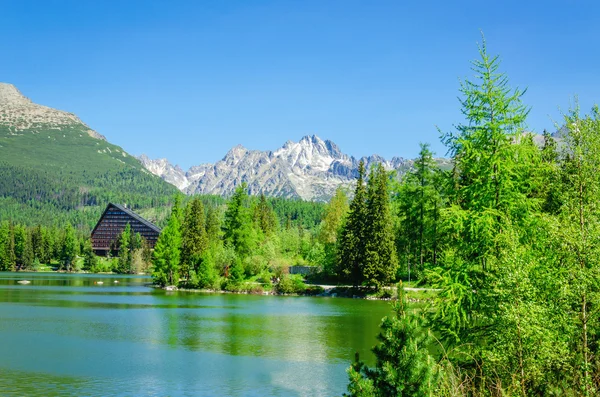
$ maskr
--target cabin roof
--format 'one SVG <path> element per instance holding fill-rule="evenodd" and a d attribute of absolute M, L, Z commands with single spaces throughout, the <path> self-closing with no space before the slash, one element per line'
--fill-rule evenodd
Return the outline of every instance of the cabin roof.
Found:
<path fill-rule="evenodd" d="M 98 221 L 91 234 L 95 234 L 94 233 L 100 224 L 102 220 L 111 206 L 116 208 L 124 212 L 133 218 L 137 220 L 151 229 L 160 234 L 161 230 L 159 227 L 147 220 L 137 214 L 131 210 L 121 205 L 113 203 L 109 203 Z"/>

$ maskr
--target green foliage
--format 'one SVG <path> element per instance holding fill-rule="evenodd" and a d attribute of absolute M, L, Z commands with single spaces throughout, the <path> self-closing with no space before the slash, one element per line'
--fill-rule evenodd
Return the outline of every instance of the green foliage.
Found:
<path fill-rule="evenodd" d="M 68 223 L 64 231 L 64 236 L 62 241 L 60 255 L 61 263 L 61 267 L 67 271 L 71 271 L 75 259 L 78 252 L 77 245 L 78 247 L 77 241 L 73 227 Z"/>
<path fill-rule="evenodd" d="M 557 245 L 560 261 L 559 266 L 563 273 L 561 297 L 569 304 L 564 308 L 571 316 L 572 320 L 564 331 L 571 337 L 568 338 L 573 370 L 572 377 L 581 395 L 596 395 L 600 389 L 597 365 L 600 354 L 600 321 L 597 313 L 600 306 L 600 267 L 597 259 L 600 254 L 600 205 L 598 201 L 600 194 L 600 117 L 600 111 L 597 106 L 592 109 L 591 115 L 581 116 L 577 107 L 565 116 L 564 120 L 568 133 L 565 138 L 561 167 L 561 204 L 558 216 L 558 225 Z"/>
<path fill-rule="evenodd" d="M 394 187 L 393 205 L 398 216 L 397 227 L 397 247 L 402 275 L 407 277 L 412 273 L 412 279 L 422 278 L 425 267 L 436 267 L 442 242 L 442 238 L 440 230 L 440 212 L 444 204 L 444 174 L 438 169 L 428 144 L 421 144 L 421 149 L 413 170 L 405 174 L 401 183 Z"/>
<path fill-rule="evenodd" d="M 250 254 L 256 243 L 256 234 L 252 227 L 250 210 L 248 204 L 247 185 L 244 183 L 236 189 L 228 204 L 223 226 L 225 242 L 233 246 L 238 255 L 244 257 Z"/>
<path fill-rule="evenodd" d="M 340 276 L 349 281 L 355 286 L 362 284 L 363 279 L 362 266 L 365 261 L 364 257 L 365 253 L 366 235 L 367 203 L 367 194 L 364 182 L 365 170 L 364 163 L 361 159 L 358 170 L 359 174 L 355 191 L 354 197 L 350 205 L 347 221 L 342 227 L 340 232 L 339 245 L 337 257 L 337 272 Z"/>
<path fill-rule="evenodd" d="M 0 225 L 0 270 L 5 271 L 10 271 L 14 270 L 16 263 L 15 252 L 14 233 L 14 229 L 10 223 L 6 221 Z"/>
<path fill-rule="evenodd" d="M 176 199 L 166 227 L 162 231 L 157 241 L 153 254 L 153 271 L 152 276 L 155 284 L 160 286 L 171 285 L 176 285 L 179 281 L 181 241 L 181 223 L 180 225 L 181 212 L 178 199 Z"/>
<path fill-rule="evenodd" d="M 208 247 L 209 240 L 207 235 L 204 206 L 199 198 L 194 198 L 186 207 L 184 222 L 182 228 L 181 272 L 182 276 L 188 281 L 192 272 L 199 273 L 203 255 Z"/>
<path fill-rule="evenodd" d="M 84 247 L 82 252 L 84 259 L 82 270 L 87 271 L 93 271 L 97 268 L 98 264 L 98 259 L 94 253 L 92 247 L 90 240 L 86 239 L 84 243 Z"/>
<path fill-rule="evenodd" d="M 280 278 L 279 282 L 275 286 L 276 291 L 280 294 L 301 294 L 305 292 L 307 288 L 300 275 L 295 275 L 283 274 Z"/>
<path fill-rule="evenodd" d="M 119 246 L 118 269 L 118 273 L 130 273 L 131 268 L 132 256 L 132 251 L 131 242 L 132 236 L 131 227 L 128 222 L 126 226 L 122 232 L 119 239 Z"/>
<path fill-rule="evenodd" d="M 37 125 L 17 133 L 5 125 L 0 125 L 0 198 L 0 220 L 8 220 L 29 226 L 38 224 L 62 227 L 68 223 L 84 230 L 91 230 L 108 201 L 127 203 L 133 209 L 166 206 L 176 189 L 161 179 L 145 171 L 138 160 L 126 154 L 122 148 L 89 136 L 87 126 L 77 123 L 57 129 L 52 126 Z"/>
<path fill-rule="evenodd" d="M 273 210 L 265 198 L 264 194 L 261 194 L 258 204 L 254 206 L 253 214 L 253 218 L 256 225 L 258 229 L 262 231 L 265 236 L 269 236 L 273 234 L 276 230 L 277 226 L 277 219 L 275 214 Z"/>
<path fill-rule="evenodd" d="M 395 277 L 398 266 L 392 215 L 390 207 L 389 177 L 382 165 L 378 165 L 371 171 L 367 187 L 364 186 L 364 165 L 361 161 L 359 168 L 359 175 L 354 198 L 351 202 L 347 222 L 342 224 L 336 256 L 337 260 L 338 273 L 352 283 L 355 287 L 364 283 L 377 289 L 391 282 Z"/>
<path fill-rule="evenodd" d="M 364 262 L 361 269 L 365 283 L 369 286 L 374 286 L 377 290 L 393 281 L 398 267 L 395 245 L 388 187 L 388 175 L 380 163 L 370 174 L 367 195 L 366 221 L 364 250 Z"/>
<path fill-rule="evenodd" d="M 324 273 L 329 277 L 335 276 L 336 270 L 336 262 L 337 260 L 336 253 L 338 249 L 338 238 L 345 224 L 349 209 L 347 196 L 342 188 L 338 188 L 327 206 L 321 223 L 318 237 L 319 241 L 314 243 L 314 250 L 311 250 L 309 262 L 324 267 Z"/>
<path fill-rule="evenodd" d="M 357 397 L 376 396 L 431 396 L 436 395 L 437 381 L 438 376 L 436 361 L 428 354 L 428 349 L 432 342 L 431 334 L 422 327 L 422 318 L 413 313 L 408 311 L 407 301 L 404 296 L 401 284 L 398 289 L 400 294 L 399 300 L 392 304 L 396 316 L 389 316 L 384 318 L 381 325 L 381 331 L 378 337 L 379 343 L 373 350 L 376 358 L 376 364 L 373 369 L 366 366 L 356 358 L 355 362 L 348 370 L 350 382 L 348 388 L 349 396 Z"/>

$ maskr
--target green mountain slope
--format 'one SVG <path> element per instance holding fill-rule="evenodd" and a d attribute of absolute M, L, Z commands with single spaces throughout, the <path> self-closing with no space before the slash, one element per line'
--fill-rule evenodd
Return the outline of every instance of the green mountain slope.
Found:
<path fill-rule="evenodd" d="M 137 210 L 165 206 L 177 191 L 173 186 L 146 171 L 138 160 L 128 154 L 121 148 L 106 141 L 104 137 L 92 130 L 74 115 L 35 104 L 26 98 L 12 85 L 0 83 L 0 221 L 6 219 L 28 224 L 60 225 L 70 221 L 82 230 L 89 230 L 94 224 L 108 201 L 124 203 Z"/>

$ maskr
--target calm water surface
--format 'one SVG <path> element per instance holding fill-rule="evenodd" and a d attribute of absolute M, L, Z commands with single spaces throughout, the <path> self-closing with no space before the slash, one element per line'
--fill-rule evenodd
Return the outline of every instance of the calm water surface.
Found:
<path fill-rule="evenodd" d="M 385 302 L 332 298 L 286 297 L 161 291 L 148 287 L 149 278 L 134 276 L 74 275 L 34 273 L 0 273 L 0 395 L 19 395 L 128 396 L 133 395 L 168 396 L 321 396 L 340 395 L 346 390 L 347 378 L 345 371 L 357 350 L 368 362 L 373 360 L 370 349 L 376 342 L 375 338 L 381 318 L 390 312 L 390 305 Z M 24 279 L 32 281 L 29 285 L 17 284 Z"/>

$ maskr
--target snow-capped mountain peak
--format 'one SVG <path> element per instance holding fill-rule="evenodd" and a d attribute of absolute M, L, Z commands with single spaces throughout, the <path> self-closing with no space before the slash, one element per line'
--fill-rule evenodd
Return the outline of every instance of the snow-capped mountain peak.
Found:
<path fill-rule="evenodd" d="M 273 152 L 269 151 L 250 150 L 240 145 L 233 147 L 221 160 L 214 164 L 204 164 L 192 167 L 186 172 L 162 159 L 152 160 L 143 155 L 139 158 L 147 170 L 173 184 L 186 193 L 230 195 L 241 183 L 246 182 L 251 194 L 263 193 L 271 196 L 296 197 L 308 200 L 324 201 L 329 199 L 339 185 L 351 187 L 356 179 L 359 160 L 343 153 L 335 143 L 312 135 L 301 138 L 298 142 L 288 141 L 280 148 Z M 367 168 L 376 163 L 382 163 L 387 170 L 395 169 L 401 173 L 412 165 L 412 161 L 394 157 L 391 161 L 387 161 L 378 155 L 363 157 Z"/>

